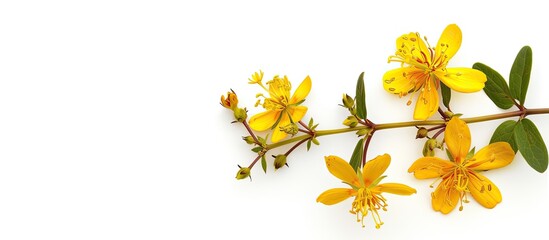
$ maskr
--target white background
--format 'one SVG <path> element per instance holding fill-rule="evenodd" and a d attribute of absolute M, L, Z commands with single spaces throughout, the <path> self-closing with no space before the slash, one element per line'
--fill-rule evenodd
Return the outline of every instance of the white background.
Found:
<path fill-rule="evenodd" d="M 270 164 L 266 176 L 258 165 L 252 170 L 253 180 L 235 181 L 237 164 L 248 165 L 254 156 L 240 137 L 247 134 L 241 125 L 230 124 L 231 114 L 219 105 L 219 97 L 231 88 L 239 94 L 241 106 L 248 106 L 251 115 L 261 110 L 253 107 L 259 87 L 247 84 L 247 79 L 254 71 L 263 70 L 267 79 L 276 74 L 287 75 L 296 85 L 308 74 L 313 79 L 313 88 L 305 103 L 309 108 L 306 118 L 315 117 L 320 129 L 339 128 L 347 113 L 339 105 L 342 93 L 353 94 L 357 76 L 365 71 L 369 118 L 377 123 L 411 120 L 413 107 L 406 107 L 405 101 L 383 91 L 381 83 L 382 73 L 399 65 L 387 63 L 387 57 L 395 52 L 395 39 L 403 33 L 418 31 L 434 44 L 447 24 L 457 23 L 463 31 L 463 44 L 449 66 L 470 66 L 477 61 L 485 63 L 507 76 L 515 56 L 522 46 L 531 45 L 534 57 L 533 70 L 526 105 L 531 108 L 548 107 L 548 71 L 549 35 L 546 26 L 549 16 L 540 1 L 462 1 L 445 4 L 438 1 L 341 1 L 337 3 L 280 1 L 261 3 L 254 1 L 100 1 L 1 1 L 0 6 L 0 239 L 404 239 L 442 239 L 524 237 L 544 240 L 549 199 L 547 174 L 540 174 L 531 169 L 520 155 L 507 167 L 485 173 L 502 191 L 504 201 L 491 211 L 472 201 L 460 212 L 443 215 L 430 209 L 430 180 L 417 180 L 405 171 L 421 153 L 422 141 L 414 139 L 414 128 L 379 131 L 371 143 L 368 158 L 388 152 L 393 156 L 385 182 L 401 182 L 416 188 L 418 193 L 409 197 L 388 195 L 388 211 L 380 213 L 385 224 L 377 231 L 370 218 L 364 219 L 367 226 L 364 230 L 349 212 L 351 200 L 330 207 L 315 202 L 316 197 L 325 189 L 344 186 L 326 170 L 322 156 L 333 155 L 349 158 L 357 140 L 353 133 L 319 138 L 322 146 L 296 150 L 289 158 L 290 167 L 274 172 Z M 483 93 L 453 94 L 453 110 L 470 117 L 500 112 Z M 501 120 L 471 125 L 473 144 L 479 148 L 486 145 Z M 549 142 L 549 115 L 531 116 L 545 139 Z"/>

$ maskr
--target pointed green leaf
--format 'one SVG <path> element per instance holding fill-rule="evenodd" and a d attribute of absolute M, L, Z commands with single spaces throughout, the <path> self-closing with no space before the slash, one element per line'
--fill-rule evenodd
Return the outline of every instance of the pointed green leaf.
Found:
<path fill-rule="evenodd" d="M 523 119 L 519 121 L 514 131 L 515 137 L 519 150 L 524 158 L 531 167 L 537 171 L 541 173 L 545 172 L 548 166 L 548 154 L 547 149 L 542 137 L 534 123 L 528 119 Z"/>
<path fill-rule="evenodd" d="M 441 92 L 444 106 L 448 109 L 449 109 L 449 106 L 451 98 L 451 89 L 445 85 L 445 84 L 441 82 L 440 86 L 441 88 Z"/>
<path fill-rule="evenodd" d="M 506 81 L 499 73 L 488 66 L 481 63 L 475 63 L 472 68 L 479 70 L 484 73 L 487 77 L 487 81 L 485 83 L 484 91 L 489 98 L 494 102 L 497 107 L 504 109 L 509 109 L 514 105 L 510 91 Z"/>
<path fill-rule="evenodd" d="M 313 123 L 313 118 L 310 118 L 309 122 L 308 123 L 308 127 L 311 128 L 313 126 L 314 122 Z"/>
<path fill-rule="evenodd" d="M 524 46 L 518 53 L 511 69 L 510 78 L 510 90 L 511 94 L 514 98 L 519 100 L 520 103 L 523 107 L 528 88 L 530 77 L 532 62 L 532 49 L 528 46 Z"/>
<path fill-rule="evenodd" d="M 307 151 L 309 151 L 311 146 L 311 142 L 313 141 L 309 140 L 307 142 Z"/>
<path fill-rule="evenodd" d="M 472 158 L 473 157 L 475 153 L 475 148 L 477 147 L 473 147 L 468 153 L 465 158 L 466 160 L 467 158 L 467 160 Z"/>
<path fill-rule="evenodd" d="M 251 149 L 253 152 L 257 153 L 261 151 L 262 149 L 263 151 L 263 147 L 261 146 L 257 146 L 259 147 L 255 147 Z"/>
<path fill-rule="evenodd" d="M 263 155 L 261 159 L 261 163 L 263 171 L 266 173 L 267 165 L 265 155 Z"/>
<path fill-rule="evenodd" d="M 517 144 L 515 140 L 514 133 L 515 126 L 517 125 L 517 122 L 513 120 L 507 120 L 499 125 L 494 132 L 491 138 L 490 143 L 499 142 L 506 142 L 510 144 L 516 154 L 518 148 Z"/>
<path fill-rule="evenodd" d="M 364 77 L 364 72 L 362 72 L 359 77 L 356 87 L 356 94 L 355 98 L 357 110 L 357 116 L 361 118 L 362 119 L 366 119 L 367 115 L 365 94 Z"/>
<path fill-rule="evenodd" d="M 445 149 L 446 151 L 447 156 L 450 161 L 454 162 L 454 159 L 451 153 L 448 148 Z"/>
<path fill-rule="evenodd" d="M 364 144 L 363 145 L 364 140 L 362 137 L 357 143 L 352 155 L 349 163 L 353 168 L 355 171 L 360 167 L 362 159 Z"/>

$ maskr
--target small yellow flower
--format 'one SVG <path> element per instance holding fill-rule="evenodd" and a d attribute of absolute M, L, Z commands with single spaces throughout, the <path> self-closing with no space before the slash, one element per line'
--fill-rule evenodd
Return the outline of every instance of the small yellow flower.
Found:
<path fill-rule="evenodd" d="M 227 97 L 226 98 L 223 94 L 221 97 L 221 105 L 226 108 L 234 110 L 237 107 L 238 103 L 238 99 L 236 94 L 232 91 L 227 93 Z"/>
<path fill-rule="evenodd" d="M 486 75 L 478 70 L 467 68 L 446 68 L 449 60 L 453 57 L 460 47 L 462 39 L 462 34 L 460 29 L 456 24 L 451 24 L 446 27 L 439 40 L 436 46 L 432 47 L 424 42 L 418 33 L 414 33 L 404 34 L 396 40 L 397 51 L 395 55 L 389 57 L 389 62 L 401 62 L 401 68 L 394 69 L 386 72 L 383 78 L 383 82 L 385 90 L 401 97 L 411 93 L 419 92 L 414 112 L 414 119 L 421 120 L 427 119 L 437 112 L 439 105 L 439 100 L 438 89 L 441 81 L 447 86 L 455 91 L 467 93 L 479 91 L 483 88 L 486 81 Z M 413 93 L 406 105 L 410 105 L 412 101 Z"/>
<path fill-rule="evenodd" d="M 250 81 L 247 83 L 252 84 L 261 84 L 261 82 L 264 74 L 260 69 L 259 73 L 257 72 L 256 71 L 253 75 L 252 73 L 252 77 L 248 79 Z"/>
<path fill-rule="evenodd" d="M 364 226 L 363 218 L 370 212 L 377 228 L 383 224 L 377 211 L 381 209 L 385 211 L 387 206 L 386 199 L 381 195 L 383 192 L 401 195 L 410 195 L 417 192 L 416 190 L 406 185 L 397 183 L 389 183 L 377 184 L 386 176 L 381 176 L 389 166 L 391 158 L 389 154 L 383 154 L 367 162 L 361 171 L 356 171 L 344 160 L 336 156 L 329 156 L 325 157 L 326 165 L 329 171 L 336 177 L 340 179 L 352 188 L 336 188 L 327 190 L 318 196 L 317 201 L 327 205 L 332 205 L 343 201 L 350 197 L 355 197 L 352 204 L 351 213 L 356 215 L 358 221 Z"/>
<path fill-rule="evenodd" d="M 419 179 L 436 178 L 441 181 L 437 188 L 432 194 L 432 206 L 435 211 L 439 211 L 446 214 L 452 211 L 460 201 L 460 210 L 463 210 L 463 203 L 468 203 L 467 193 L 470 193 L 476 201 L 486 208 L 493 208 L 503 199 L 498 188 L 487 178 L 479 172 L 503 167 L 511 163 L 515 155 L 514 151 L 508 143 L 504 142 L 499 142 L 493 143 L 483 148 L 471 157 L 467 158 L 468 153 L 471 143 L 471 138 L 470 131 L 465 122 L 457 117 L 453 117 L 448 123 L 445 132 L 445 141 L 448 149 L 452 157 L 451 161 L 446 161 L 437 157 L 426 157 L 420 158 L 413 163 L 407 172 L 414 172 L 414 176 Z"/>
<path fill-rule="evenodd" d="M 310 91 L 312 83 L 309 76 L 306 77 L 298 87 L 292 96 L 290 96 L 291 84 L 286 76 L 283 77 L 275 76 L 272 80 L 267 82 L 268 89 L 263 86 L 260 82 L 258 84 L 269 92 L 270 97 L 268 99 L 261 94 L 257 97 L 265 97 L 262 105 L 266 111 L 255 115 L 251 117 L 249 124 L 252 129 L 258 131 L 264 131 L 269 129 L 273 129 L 271 140 L 273 143 L 279 141 L 287 136 L 287 133 L 280 128 L 286 126 L 292 123 L 297 123 L 303 118 L 307 111 L 307 107 L 300 105 L 305 99 Z"/>

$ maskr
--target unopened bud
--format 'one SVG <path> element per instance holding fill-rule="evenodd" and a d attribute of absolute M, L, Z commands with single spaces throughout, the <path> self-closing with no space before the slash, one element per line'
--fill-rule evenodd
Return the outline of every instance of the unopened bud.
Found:
<path fill-rule="evenodd" d="M 354 107 L 354 99 L 348 95 L 347 94 L 343 94 L 343 98 L 342 100 L 343 104 L 346 108 L 350 109 Z"/>
<path fill-rule="evenodd" d="M 424 157 L 431 157 L 435 155 L 435 153 L 434 149 L 438 147 L 438 143 L 437 143 L 436 139 L 432 138 L 434 139 L 429 139 L 425 142 L 422 153 Z"/>
<path fill-rule="evenodd" d="M 250 176 L 250 168 L 246 167 L 242 168 L 241 166 L 239 170 L 237 173 L 236 178 L 237 180 L 241 180 L 246 178 Z"/>
<path fill-rule="evenodd" d="M 238 122 L 242 122 L 246 121 L 247 117 L 247 113 L 245 109 L 239 108 L 235 108 L 233 109 L 234 113 L 235 120 L 236 119 Z"/>
<path fill-rule="evenodd" d="M 234 110 L 237 107 L 238 103 L 238 99 L 236 94 L 231 90 L 231 92 L 228 92 L 226 98 L 223 94 L 221 97 L 221 105 L 225 107 L 226 108 Z"/>
<path fill-rule="evenodd" d="M 416 135 L 416 139 L 421 138 L 423 138 L 427 137 L 428 131 L 426 128 L 422 127 L 418 128 Z"/>
<path fill-rule="evenodd" d="M 248 144 L 254 144 L 255 142 L 254 138 L 251 136 L 244 136 L 246 137 L 242 137 L 244 141 Z"/>
<path fill-rule="evenodd" d="M 354 116 L 348 116 L 343 122 L 344 125 L 351 127 L 355 127 L 358 123 L 358 119 Z"/>
<path fill-rule="evenodd" d="M 363 136 L 369 133 L 371 129 L 369 128 L 365 128 L 367 129 L 362 129 L 357 131 L 356 134 L 359 136 Z"/>
<path fill-rule="evenodd" d="M 299 129 L 297 124 L 295 123 L 290 123 L 290 124 L 280 127 L 280 130 L 288 134 L 294 135 L 298 133 Z"/>
<path fill-rule="evenodd" d="M 280 155 L 275 156 L 274 164 L 275 170 L 276 170 L 284 166 L 284 165 L 288 165 L 286 164 L 287 160 L 287 156 L 282 154 L 278 154 Z"/>
<path fill-rule="evenodd" d="M 448 115 L 449 120 L 450 119 L 454 116 L 454 113 L 449 111 L 445 111 L 447 112 L 444 112 L 447 117 Z"/>

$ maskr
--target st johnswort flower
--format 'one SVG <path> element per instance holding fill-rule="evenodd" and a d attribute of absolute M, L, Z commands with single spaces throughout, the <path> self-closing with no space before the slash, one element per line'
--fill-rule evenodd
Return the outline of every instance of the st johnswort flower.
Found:
<path fill-rule="evenodd" d="M 258 94 L 258 97 L 264 97 L 262 105 L 266 111 L 255 115 L 250 118 L 249 124 L 252 129 L 258 131 L 264 131 L 269 129 L 273 129 L 271 140 L 273 142 L 277 142 L 286 137 L 288 133 L 284 131 L 285 127 L 298 122 L 303 118 L 307 111 L 307 107 L 300 105 L 305 99 L 310 91 L 312 83 L 309 76 L 306 77 L 298 87 L 291 97 L 290 95 L 290 91 L 292 87 L 290 82 L 286 76 L 282 77 L 276 76 L 271 80 L 267 82 L 268 88 L 265 87 L 261 82 L 261 80 L 257 80 L 262 74 L 257 73 L 253 75 L 254 80 L 253 83 L 256 83 L 269 93 L 269 97 L 266 97 L 262 94 Z M 261 103 L 259 99 L 257 103 Z"/>
<path fill-rule="evenodd" d="M 476 201 L 486 208 L 492 208 L 502 201 L 502 197 L 500 191 L 490 180 L 481 174 L 481 171 L 489 170 L 504 167 L 511 163 L 515 155 L 514 151 L 507 142 L 499 142 L 493 143 L 483 148 L 473 155 L 468 157 L 471 141 L 470 131 L 465 122 L 457 117 L 453 117 L 448 123 L 445 132 L 444 138 L 448 149 L 452 157 L 449 162 L 437 157 L 426 157 L 420 158 L 414 162 L 408 171 L 413 173 L 416 178 L 421 179 L 436 178 L 440 183 L 436 189 L 432 194 L 432 206 L 434 210 L 439 211 L 445 214 L 451 212 L 460 202 L 460 210 L 463 210 L 463 203 L 468 203 L 467 193 L 470 193 Z"/>
<path fill-rule="evenodd" d="M 328 205 L 332 205 L 343 201 L 350 197 L 355 197 L 350 212 L 356 215 L 358 222 L 361 222 L 364 228 L 364 219 L 370 211 L 377 229 L 383 224 L 377 211 L 381 209 L 385 211 L 387 206 L 386 199 L 380 194 L 385 193 L 389 193 L 401 195 L 410 195 L 417 192 L 416 190 L 406 185 L 397 183 L 388 183 L 378 184 L 386 176 L 381 176 L 389 166 L 391 158 L 389 154 L 383 154 L 367 162 L 363 168 L 356 171 L 344 160 L 336 156 L 329 156 L 325 157 L 326 165 L 331 174 L 340 179 L 351 187 L 349 188 L 334 188 L 326 191 L 319 195 L 316 201 Z"/>
<path fill-rule="evenodd" d="M 485 74 L 480 71 L 469 68 L 447 68 L 448 61 L 453 57 L 461 46 L 462 36 L 460 28 L 454 24 L 450 24 L 444 30 L 436 46 L 432 47 L 422 39 L 418 33 L 413 33 L 405 34 L 398 38 L 396 42 L 397 51 L 394 55 L 389 57 L 389 62 L 400 62 L 402 67 L 386 72 L 383 77 L 383 84 L 386 91 L 402 97 L 410 93 L 418 93 L 418 97 L 416 103 L 414 113 L 414 119 L 421 120 L 425 120 L 437 112 L 439 105 L 439 97 L 438 90 L 442 81 L 447 86 L 455 91 L 467 93 L 479 91 L 483 88 L 486 80 Z M 412 94 L 407 104 L 410 105 L 414 94 Z"/>

